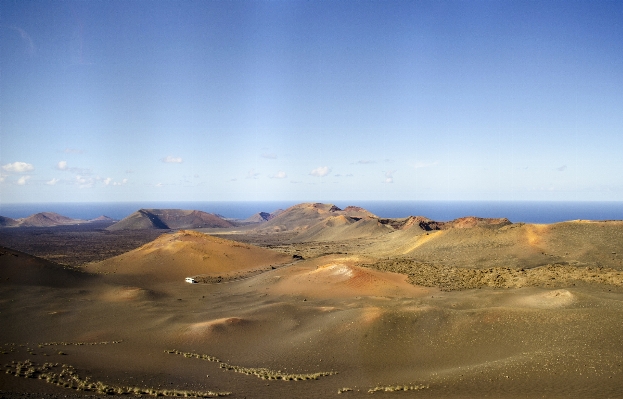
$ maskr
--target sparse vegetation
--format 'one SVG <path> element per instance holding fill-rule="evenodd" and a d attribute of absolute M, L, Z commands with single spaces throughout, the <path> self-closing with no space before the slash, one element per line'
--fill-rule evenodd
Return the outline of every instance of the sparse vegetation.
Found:
<path fill-rule="evenodd" d="M 100 345 L 117 344 L 123 342 L 122 340 L 118 340 L 117 341 L 113 341 L 91 342 L 48 342 L 40 343 L 37 345 L 41 348 L 48 346 L 85 346 Z"/>
<path fill-rule="evenodd" d="M 5 365 L 6 373 L 17 377 L 30 378 L 36 378 L 58 386 L 73 389 L 80 391 L 86 391 L 109 395 L 120 394 L 118 395 L 129 394 L 174 397 L 193 397 L 206 398 L 226 396 L 230 395 L 230 392 L 196 391 L 125 386 L 111 384 L 107 384 L 101 381 L 95 381 L 88 377 L 84 378 L 80 377 L 74 367 L 66 364 L 60 365 L 57 363 L 45 363 L 40 365 L 29 360 L 19 362 L 13 361 L 11 364 Z"/>
<path fill-rule="evenodd" d="M 383 392 L 392 392 L 409 391 L 427 389 L 428 386 L 414 384 L 412 385 L 393 385 L 385 386 L 377 385 L 376 387 L 368 389 L 368 393 Z"/>
<path fill-rule="evenodd" d="M 379 270 L 400 273 L 408 275 L 408 281 L 415 285 L 431 287 L 437 287 L 444 291 L 448 291 L 488 287 L 501 288 L 540 287 L 556 287 L 572 285 L 576 282 L 602 284 L 623 287 L 623 272 L 608 268 L 596 267 L 581 267 L 559 264 L 550 264 L 545 266 L 528 269 L 518 269 L 506 267 L 497 267 L 481 269 L 455 267 L 438 264 L 422 263 L 412 259 L 399 258 L 378 261 L 374 263 L 361 263 L 360 266 L 368 267 Z"/>
<path fill-rule="evenodd" d="M 328 376 L 336 374 L 338 373 L 334 371 L 310 373 L 287 373 L 280 370 L 277 371 L 266 368 L 253 368 L 237 366 L 222 362 L 215 357 L 203 354 L 199 354 L 190 352 L 183 352 L 173 349 L 175 350 L 165 350 L 165 353 L 176 354 L 181 355 L 187 358 L 195 358 L 209 361 L 219 363 L 219 367 L 228 370 L 248 375 L 254 375 L 261 379 L 270 380 L 298 381 L 301 380 L 316 380 L 323 376 Z"/>
<path fill-rule="evenodd" d="M 220 363 L 220 360 L 217 358 L 212 356 L 199 354 L 188 352 L 182 352 L 174 349 L 172 350 L 166 350 L 164 351 L 165 353 L 182 355 L 183 356 L 187 358 L 195 358 L 205 360 L 207 361 Z"/>

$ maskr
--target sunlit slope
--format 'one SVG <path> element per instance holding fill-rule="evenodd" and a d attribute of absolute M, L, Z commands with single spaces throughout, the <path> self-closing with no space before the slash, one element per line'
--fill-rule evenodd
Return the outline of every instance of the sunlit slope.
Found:
<path fill-rule="evenodd" d="M 525 224 L 521 223 L 499 226 L 480 226 L 464 228 L 451 227 L 444 230 L 424 231 L 415 227 L 410 229 L 393 233 L 390 240 L 385 240 L 370 246 L 369 252 L 384 255 L 405 256 L 422 261 L 460 267 L 486 267 L 501 266 L 529 268 L 553 263 L 583 266 L 593 266 L 623 269 L 623 221 L 590 222 L 582 221 L 572 221 L 548 225 Z"/>
<path fill-rule="evenodd" d="M 361 207 L 348 206 L 343 210 L 331 204 L 315 203 L 303 203 L 291 207 L 280 213 L 270 220 L 262 224 L 258 229 L 269 232 L 290 231 L 301 231 L 306 230 L 311 227 L 330 218 L 335 218 L 341 216 L 358 219 L 364 218 L 377 217 Z"/>
<path fill-rule="evenodd" d="M 413 286 L 408 283 L 406 275 L 379 271 L 368 268 L 357 266 L 363 259 L 357 256 L 329 255 L 299 263 L 294 266 L 270 272 L 250 280 L 249 284 L 260 291 L 267 288 L 273 293 L 277 292 L 288 295 L 298 295 L 317 298 L 337 298 L 370 296 L 401 297 L 425 295 L 432 289 Z"/>
<path fill-rule="evenodd" d="M 362 389 L 358 397 L 364 397 L 372 387 L 419 383 L 431 389 L 418 392 L 417 397 L 465 397 L 481 397 L 483 392 L 502 398 L 509 391 L 521 393 L 524 398 L 554 388 L 567 394 L 583 389 L 587 392 L 613 392 L 620 384 L 621 335 L 618 328 L 621 303 L 617 294 L 575 288 L 563 289 L 524 288 L 515 290 L 470 290 L 449 293 L 430 288 L 410 286 L 401 275 L 358 268 L 359 257 L 331 255 L 301 262 L 294 266 L 262 274 L 228 288 L 227 295 L 216 299 L 218 312 L 193 317 L 165 327 L 178 346 L 194 347 L 203 345 L 227 349 L 227 360 L 246 365 L 266 365 L 273 369 L 337 370 L 339 374 L 325 380 L 335 389 L 343 386 Z M 253 299 L 255 306 L 230 305 L 232 293 Z M 322 397 L 314 393 L 288 394 L 293 397 Z M 278 391 L 295 388 L 283 384 L 276 387 Z"/>
<path fill-rule="evenodd" d="M 392 228 L 379 222 L 379 220 L 374 218 L 365 218 L 357 219 L 343 215 L 331 216 L 301 232 L 292 240 L 296 242 L 321 241 L 321 242 L 350 240 L 360 238 L 368 238 L 375 237 L 386 234 L 394 230 Z"/>
<path fill-rule="evenodd" d="M 267 249 L 223 239 L 192 231 L 182 230 L 172 234 L 164 234 L 153 241 L 125 254 L 97 263 L 86 266 L 89 271 L 124 276 L 142 277 L 147 281 L 173 281 L 196 275 L 227 276 L 285 263 L 291 260 L 289 256 Z"/>

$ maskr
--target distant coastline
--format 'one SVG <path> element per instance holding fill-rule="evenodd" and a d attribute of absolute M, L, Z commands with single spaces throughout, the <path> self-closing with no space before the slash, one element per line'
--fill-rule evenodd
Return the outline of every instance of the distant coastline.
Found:
<path fill-rule="evenodd" d="M 380 217 L 395 218 L 420 215 L 439 221 L 446 221 L 465 216 L 492 217 L 496 218 L 505 217 L 513 222 L 540 223 L 553 223 L 576 219 L 599 220 L 623 220 L 623 201 L 617 202 L 492 201 L 341 201 L 322 201 L 332 203 L 341 208 L 351 205 L 361 206 Z M 290 207 L 304 201 L 188 201 L 168 202 L 149 201 L 145 202 L 41 203 L 0 204 L 0 215 L 13 218 L 23 218 L 39 212 L 54 212 L 73 218 L 86 220 L 105 215 L 119 220 L 142 208 L 167 208 L 200 210 L 221 215 L 227 218 L 244 219 L 260 211 L 269 212 Z"/>

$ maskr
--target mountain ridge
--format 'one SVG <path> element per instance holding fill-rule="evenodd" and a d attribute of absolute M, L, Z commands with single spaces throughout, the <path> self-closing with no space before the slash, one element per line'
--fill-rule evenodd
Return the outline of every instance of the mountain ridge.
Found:
<path fill-rule="evenodd" d="M 223 228 L 234 227 L 235 224 L 214 214 L 193 210 L 169 209 L 139 209 L 139 210 L 107 228 L 108 231 L 129 230 L 156 229 L 164 229 L 162 230 L 175 229 L 210 228 Z"/>

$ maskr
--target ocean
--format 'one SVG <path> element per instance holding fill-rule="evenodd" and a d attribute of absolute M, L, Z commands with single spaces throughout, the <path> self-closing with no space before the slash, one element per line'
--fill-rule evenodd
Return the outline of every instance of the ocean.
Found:
<path fill-rule="evenodd" d="M 446 221 L 465 216 L 490 217 L 505 217 L 514 222 L 539 223 L 554 223 L 563 221 L 580 219 L 597 220 L 623 220 L 623 202 L 548 202 L 526 201 L 323 201 L 337 205 L 340 209 L 350 205 L 360 206 L 381 217 L 394 218 L 406 217 L 412 215 L 424 216 L 437 221 Z M 58 203 L 44 203 L 0 204 L 0 215 L 13 218 L 21 218 L 40 212 L 55 212 L 65 216 L 81 219 L 91 219 L 103 215 L 116 219 L 121 219 L 142 208 L 162 208 L 193 209 L 221 215 L 229 218 L 244 219 L 258 212 L 272 212 L 278 209 L 285 209 L 300 202 L 294 201 L 283 201 L 261 202 L 248 201 L 214 202 L 128 202 Z"/>

